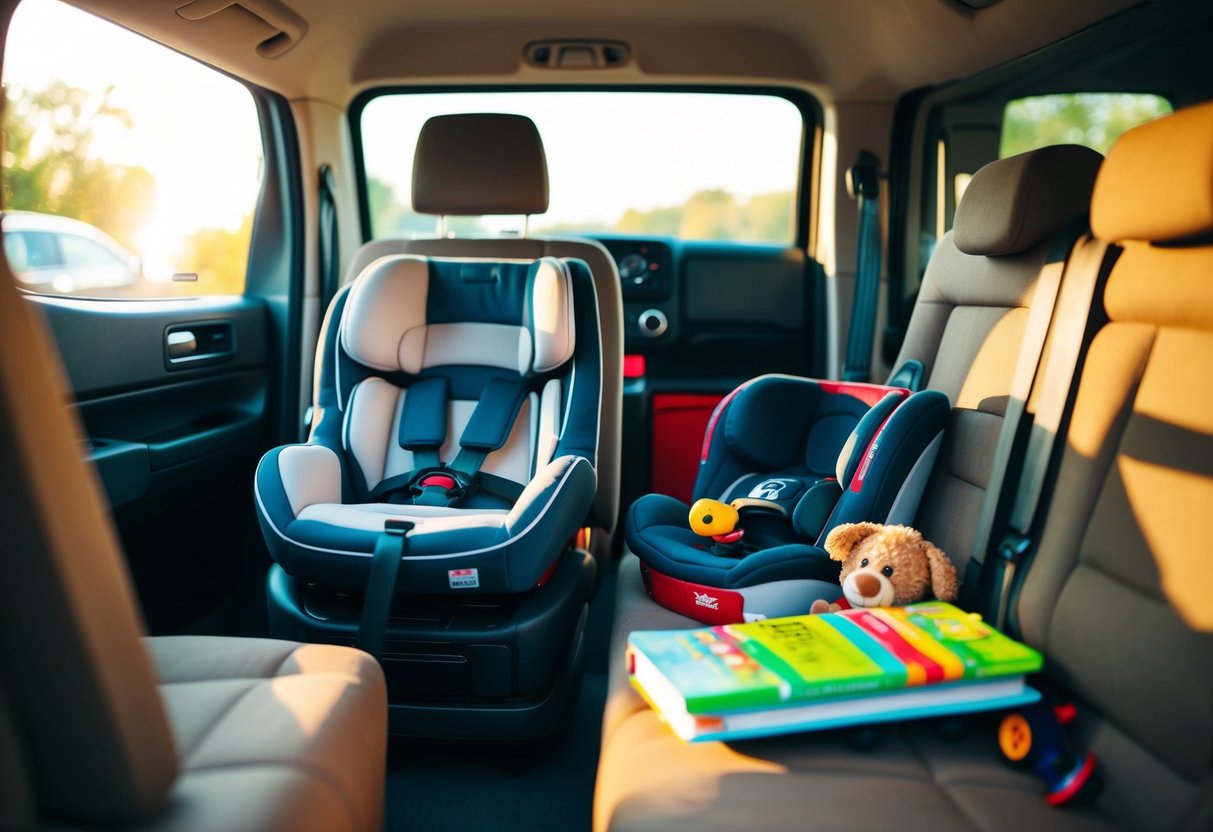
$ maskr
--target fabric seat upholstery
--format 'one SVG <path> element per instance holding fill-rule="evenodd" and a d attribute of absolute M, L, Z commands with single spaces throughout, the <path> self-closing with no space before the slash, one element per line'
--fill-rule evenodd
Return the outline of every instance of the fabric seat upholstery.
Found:
<path fill-rule="evenodd" d="M 1092 247 L 1107 242 L 1124 246 L 1107 279 L 1103 305 L 1110 321 L 1097 333 L 1083 364 L 1044 532 L 1014 608 L 1025 639 L 1046 653 L 1048 674 L 1078 698 L 1076 743 L 1098 755 L 1106 785 L 1095 806 L 1054 809 L 1042 804 L 1042 785 L 1000 764 L 989 740 L 947 742 L 912 724 L 892 731 L 883 746 L 868 754 L 841 748 L 832 733 L 793 736 L 760 743 L 680 745 L 626 689 L 618 666 L 605 723 L 596 808 L 597 829 L 751 829 L 750 809 L 800 828 L 863 829 L 911 821 L 932 829 L 1206 829 L 1213 825 L 1213 715 L 1213 622 L 1208 601 L 1213 584 L 1204 529 L 1191 519 L 1213 512 L 1213 420 L 1208 384 L 1191 385 L 1213 372 L 1213 247 L 1213 155 L 1213 105 L 1205 105 L 1135 129 L 1113 146 L 1092 197 Z M 630 628 L 677 622 L 637 613 L 635 577 L 620 573 L 622 619 L 614 650 Z"/>
<path fill-rule="evenodd" d="M 541 140 L 533 124 L 525 117 L 490 113 L 453 115 L 431 119 L 423 129 L 414 160 L 413 203 L 417 210 L 441 216 L 456 215 L 541 214 L 547 210 L 549 195 L 546 161 Z M 591 549 L 598 557 L 609 551 L 619 511 L 623 368 L 623 307 L 617 263 L 601 243 L 585 238 L 550 236 L 529 236 L 504 238 L 444 237 L 433 239 L 376 239 L 367 242 L 353 255 L 345 273 L 349 282 L 379 257 L 398 254 L 493 261 L 519 260 L 532 261 L 547 257 L 585 262 L 591 276 L 597 305 L 597 327 L 602 348 L 602 370 L 597 447 L 597 486 L 588 521 L 597 533 L 591 539 Z"/>
<path fill-rule="evenodd" d="M 461 594 L 516 593 L 534 588 L 558 556 L 565 540 L 583 524 L 594 497 L 601 364 L 594 290 L 586 267 L 577 261 L 543 258 L 533 262 L 502 262 L 392 255 L 376 259 L 335 299 L 322 348 L 316 425 L 309 443 L 275 448 L 261 461 L 256 480 L 257 505 L 269 551 L 288 573 L 334 586 L 364 587 L 376 543 L 390 517 L 415 523 L 397 585 L 412 595 L 450 593 L 450 570 L 476 569 L 477 586 L 459 587 Z M 479 472 L 509 483 L 520 492 L 515 501 L 485 486 L 452 505 L 414 505 L 407 492 L 411 474 L 438 462 L 454 466 L 476 418 L 497 418 L 504 443 L 486 456 Z M 490 396 L 501 385 L 522 390 L 516 413 Z M 413 431 L 432 438 L 433 463 L 423 461 Z"/>
<path fill-rule="evenodd" d="M 142 625 L 95 473 L 79 457 L 81 431 L 60 397 L 67 384 L 40 326 L 7 277 L 0 289 L 0 449 L 7 463 L 0 467 L 0 546 L 6 554 L 6 581 L 18 588 L 0 609 L 0 829 L 210 829 L 373 830 L 381 827 L 386 737 L 386 692 L 380 667 L 367 655 L 349 648 L 226 638 L 142 638 Z"/>

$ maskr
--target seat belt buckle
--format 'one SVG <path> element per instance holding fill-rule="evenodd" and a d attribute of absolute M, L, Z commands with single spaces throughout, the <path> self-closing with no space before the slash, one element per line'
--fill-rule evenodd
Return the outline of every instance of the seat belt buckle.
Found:
<path fill-rule="evenodd" d="M 471 493 L 473 489 L 473 484 L 470 478 L 458 471 L 443 468 L 439 469 L 432 468 L 420 471 L 410 484 L 409 489 L 414 496 L 418 496 L 430 488 L 440 488 L 444 490 L 449 498 L 454 499 Z"/>
<path fill-rule="evenodd" d="M 1004 536 L 998 547 L 998 554 L 1001 559 L 1012 564 L 1017 564 L 1031 547 L 1032 541 L 1030 537 L 1015 531 L 1008 531 Z"/>

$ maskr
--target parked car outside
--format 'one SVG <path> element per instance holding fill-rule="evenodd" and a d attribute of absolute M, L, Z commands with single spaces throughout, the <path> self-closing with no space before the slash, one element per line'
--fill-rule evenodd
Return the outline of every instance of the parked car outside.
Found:
<path fill-rule="evenodd" d="M 141 273 L 140 259 L 95 226 L 70 218 L 27 211 L 11 211 L 4 214 L 0 224 L 3 230 L 4 253 L 21 284 L 30 289 L 65 294 L 82 290 L 130 286 L 138 281 Z"/>

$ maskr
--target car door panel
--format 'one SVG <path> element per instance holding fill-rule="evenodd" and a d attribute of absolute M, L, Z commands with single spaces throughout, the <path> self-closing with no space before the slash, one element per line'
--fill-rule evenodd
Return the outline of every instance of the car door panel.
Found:
<path fill-rule="evenodd" d="M 82 453 L 93 462 L 111 503 L 150 629 L 154 632 L 177 631 L 216 606 L 231 590 L 243 565 L 242 539 L 252 524 L 251 477 L 258 455 L 271 444 L 266 309 L 262 301 L 241 296 L 162 301 L 107 301 L 30 295 L 28 300 L 42 312 L 59 346 L 74 402 L 88 438 Z"/>

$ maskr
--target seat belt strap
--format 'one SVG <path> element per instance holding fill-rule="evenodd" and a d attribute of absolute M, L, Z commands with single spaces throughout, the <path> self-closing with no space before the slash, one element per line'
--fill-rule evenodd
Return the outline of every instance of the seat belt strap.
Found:
<path fill-rule="evenodd" d="M 1036 543 L 1032 537 L 1046 484 L 1046 476 L 1053 459 L 1068 408 L 1072 405 L 1073 384 L 1086 338 L 1099 281 L 1109 270 L 1120 251 L 1103 242 L 1091 240 L 1075 251 L 1055 318 L 1048 353 L 1036 391 L 1032 419 L 1014 498 L 1004 531 L 997 545 L 997 560 L 988 598 L 993 602 L 995 626 L 1003 627 L 1008 617 L 1015 572 L 1032 556 Z"/>
<path fill-rule="evenodd" d="M 335 186 L 331 165 L 325 164 L 319 168 L 319 250 L 321 310 L 326 309 L 339 288 L 340 272 L 340 244 L 338 216 L 335 195 Z"/>
<path fill-rule="evenodd" d="M 1028 315 L 992 467 L 994 477 L 987 487 L 980 510 L 975 539 L 971 551 L 971 572 L 963 583 L 974 588 L 975 581 L 971 580 L 984 565 L 991 539 L 1008 486 L 1008 474 L 1011 470 L 1012 457 L 1023 429 L 1027 403 L 1040 365 L 1045 342 L 1054 313 L 1063 275 L 1070 253 L 1085 227 L 1076 225 L 1059 232 L 1051 245 L 1036 285 Z"/>
<path fill-rule="evenodd" d="M 872 346 L 881 269 L 881 239 L 879 223 L 879 163 L 877 157 L 869 151 L 861 150 L 857 163 L 847 170 L 847 185 L 849 194 L 858 201 L 859 217 L 856 264 L 856 278 L 845 361 L 842 376 L 844 381 L 866 382 L 870 379 Z"/>
<path fill-rule="evenodd" d="M 390 519 L 385 522 L 385 528 L 376 543 L 364 598 L 362 618 L 355 645 L 377 659 L 381 656 L 400 564 L 408 550 L 408 534 L 416 524 L 405 520 Z"/>

